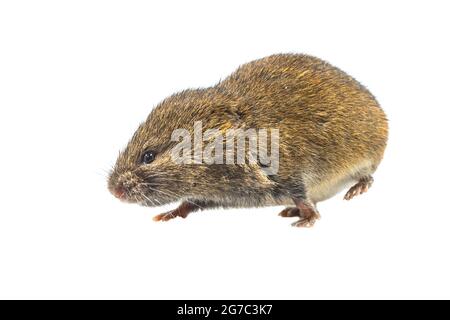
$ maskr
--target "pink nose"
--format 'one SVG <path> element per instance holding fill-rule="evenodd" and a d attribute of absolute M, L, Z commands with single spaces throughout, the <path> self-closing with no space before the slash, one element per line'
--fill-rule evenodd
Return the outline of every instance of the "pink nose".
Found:
<path fill-rule="evenodd" d="M 118 199 L 122 199 L 124 198 L 126 193 L 123 187 L 117 187 L 113 192 L 114 196 L 118 198 Z"/>

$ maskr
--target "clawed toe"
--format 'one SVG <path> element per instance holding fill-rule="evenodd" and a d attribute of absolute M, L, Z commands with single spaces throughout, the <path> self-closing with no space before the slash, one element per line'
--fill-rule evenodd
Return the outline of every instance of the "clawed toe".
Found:
<path fill-rule="evenodd" d="M 353 198 L 355 196 L 360 194 L 361 192 L 361 187 L 358 185 L 354 185 L 356 186 L 351 187 L 344 197 L 345 200 L 349 200 Z"/>
<path fill-rule="evenodd" d="M 173 210 L 168 212 L 160 214 L 159 214 L 152 219 L 155 221 L 168 221 L 172 219 L 177 217 L 177 216 L 174 211 L 176 210 Z"/>
<path fill-rule="evenodd" d="M 364 193 L 368 191 L 371 186 L 373 182 L 373 178 L 371 177 L 366 177 L 362 179 L 358 182 L 358 183 L 351 187 L 345 195 L 344 198 L 345 200 L 349 200 L 356 196 Z"/>
<path fill-rule="evenodd" d="M 360 195 L 368 191 L 368 186 L 366 185 L 355 185 L 348 191 L 344 197 L 345 200 L 349 200 L 358 195 Z"/>
<path fill-rule="evenodd" d="M 158 215 L 154 217 L 153 218 L 154 221 L 168 221 L 177 217 L 179 217 L 186 218 L 190 213 L 199 209 L 200 207 L 191 202 L 182 202 L 179 207 L 173 210 Z"/>
<path fill-rule="evenodd" d="M 187 217 L 188 213 L 180 212 L 180 210 L 176 209 L 160 214 L 154 217 L 153 218 L 154 221 L 168 221 L 177 217 L 182 217 L 183 219 Z"/>
<path fill-rule="evenodd" d="M 298 208 L 294 207 L 290 207 L 286 208 L 279 213 L 279 216 L 284 217 L 299 217 L 300 215 L 300 210 Z"/>
<path fill-rule="evenodd" d="M 291 224 L 292 226 L 299 227 L 312 227 L 317 219 L 320 219 L 320 216 L 316 209 L 314 204 L 308 201 L 301 200 L 297 199 L 294 199 L 294 203 L 296 204 L 296 207 L 287 207 L 278 214 L 282 217 L 298 217 L 301 219 Z"/>
<path fill-rule="evenodd" d="M 296 227 L 300 227 L 309 228 L 314 226 L 316 219 L 314 218 L 315 219 L 307 218 L 309 219 L 304 218 L 306 219 L 301 219 L 291 224 L 292 226 Z"/>

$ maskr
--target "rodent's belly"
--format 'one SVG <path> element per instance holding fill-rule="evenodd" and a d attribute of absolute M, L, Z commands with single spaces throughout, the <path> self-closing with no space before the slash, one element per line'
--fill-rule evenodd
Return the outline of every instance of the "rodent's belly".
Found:
<path fill-rule="evenodd" d="M 356 183 L 356 180 L 350 176 L 341 179 L 333 180 L 325 180 L 319 183 L 314 184 L 307 187 L 308 195 L 312 202 L 315 203 L 326 200 L 332 197 L 338 193 Z"/>
<path fill-rule="evenodd" d="M 312 173 L 305 175 L 304 180 L 305 187 L 308 196 L 314 203 L 326 200 L 354 184 L 362 177 L 372 174 L 375 169 L 371 160 L 365 159 L 363 160 L 357 161 L 351 166 L 344 170 L 332 171 L 325 173 L 316 174 Z"/>
<path fill-rule="evenodd" d="M 257 195 L 251 196 L 238 196 L 234 195 L 231 197 L 220 197 L 209 199 L 217 203 L 220 207 L 227 208 L 249 208 L 253 207 L 255 208 L 259 207 L 276 206 L 293 206 L 293 199 L 289 197 L 273 197 L 268 193 L 261 193 L 258 197 Z"/>

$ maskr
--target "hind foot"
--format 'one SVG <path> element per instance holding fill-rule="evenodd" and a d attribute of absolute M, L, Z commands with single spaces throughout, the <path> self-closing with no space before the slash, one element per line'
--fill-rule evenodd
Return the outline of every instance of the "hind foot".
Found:
<path fill-rule="evenodd" d="M 299 227 L 311 227 L 315 224 L 316 220 L 320 219 L 320 215 L 316 209 L 314 204 L 308 202 L 302 201 L 296 200 L 298 201 L 295 201 L 297 208 L 299 208 L 300 212 L 300 220 L 297 221 L 292 224 L 292 226 Z"/>
<path fill-rule="evenodd" d="M 312 203 L 306 202 L 308 201 L 293 199 L 297 207 L 290 207 L 286 208 L 279 213 L 280 216 L 285 217 L 300 217 L 300 220 L 297 221 L 293 223 L 292 222 L 292 226 L 299 227 L 312 227 L 317 219 L 320 219 L 320 216 L 315 207 Z"/>
<path fill-rule="evenodd" d="M 355 196 L 359 195 L 368 191 L 368 190 L 371 186 L 374 180 L 371 175 L 360 179 L 359 182 L 349 189 L 345 196 L 344 197 L 345 200 L 349 200 L 353 198 Z"/>

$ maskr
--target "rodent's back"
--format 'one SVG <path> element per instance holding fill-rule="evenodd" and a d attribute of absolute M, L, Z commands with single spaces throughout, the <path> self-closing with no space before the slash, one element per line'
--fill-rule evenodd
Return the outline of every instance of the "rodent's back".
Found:
<path fill-rule="evenodd" d="M 388 129 L 385 115 L 372 94 L 356 80 L 339 69 L 320 59 L 306 55 L 294 54 L 282 54 L 271 56 L 245 64 L 215 87 L 232 95 L 246 126 L 251 127 L 280 128 L 280 175 L 296 175 L 298 170 L 304 171 L 303 179 L 311 184 L 324 179 L 334 179 L 351 171 L 364 170 L 374 170 L 381 160 L 386 145 Z M 369 168 L 358 168 L 366 165 Z"/>

